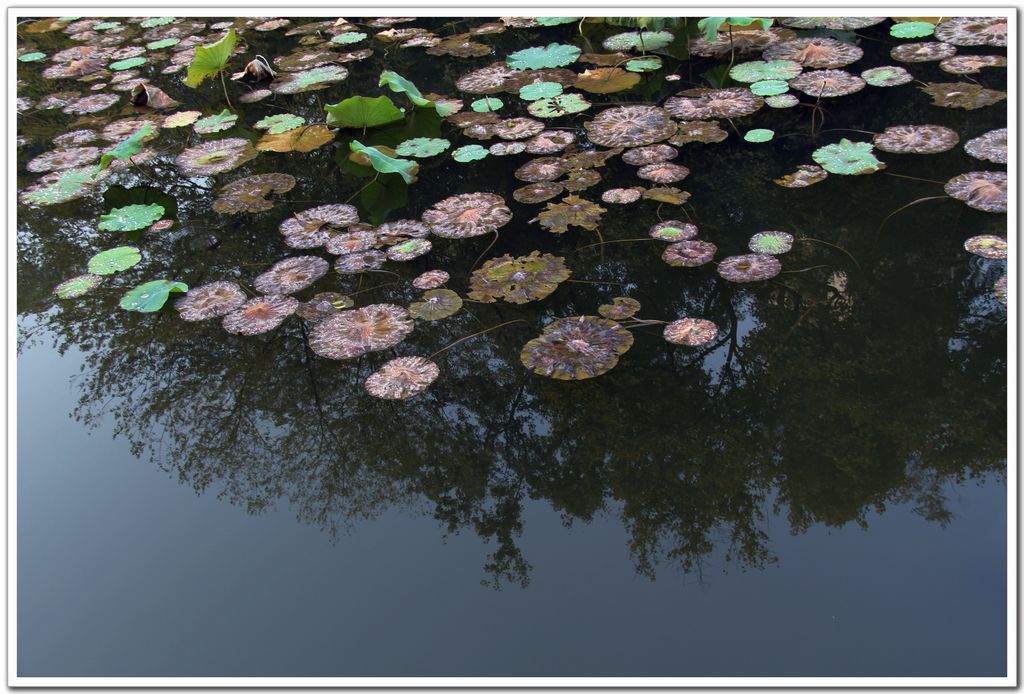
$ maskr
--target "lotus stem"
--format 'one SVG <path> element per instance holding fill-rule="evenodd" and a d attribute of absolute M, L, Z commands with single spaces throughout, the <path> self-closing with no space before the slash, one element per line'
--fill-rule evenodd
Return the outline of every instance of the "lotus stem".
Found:
<path fill-rule="evenodd" d="M 945 185 L 945 182 L 904 175 L 887 172 L 881 172 L 886 175 L 924 182 L 926 182 L 941 185 Z"/>
<path fill-rule="evenodd" d="M 233 111 L 235 110 L 231 102 L 226 89 L 226 85 L 224 79 L 224 71 L 222 70 L 219 74 L 222 87 L 225 98 L 230 109 Z"/>
<path fill-rule="evenodd" d="M 380 174 L 379 173 L 365 185 L 357 191 L 345 201 L 346 204 L 356 197 L 378 179 Z"/>
<path fill-rule="evenodd" d="M 879 231 L 881 231 L 889 219 L 901 211 L 911 206 L 928 200 L 945 199 L 950 199 L 944 195 L 942 196 L 932 196 L 918 199 L 899 208 L 885 218 L 879 226 Z"/>
<path fill-rule="evenodd" d="M 436 356 L 464 341 L 497 329 L 510 324 L 521 322 L 526 322 L 525 319 L 516 319 L 514 320 L 505 322 L 472 334 L 461 338 L 438 350 L 426 358 L 431 361 Z"/>
<path fill-rule="evenodd" d="M 798 238 L 798 240 L 805 241 L 810 241 L 833 247 L 847 255 L 855 264 L 859 271 L 863 272 L 863 270 L 854 256 L 845 249 L 837 245 L 815 238 L 803 236 Z"/>
<path fill-rule="evenodd" d="M 598 243 L 590 244 L 578 247 L 576 250 L 582 250 L 596 246 L 602 246 L 606 244 L 646 241 L 657 241 L 658 239 L 647 237 L 645 238 L 641 238 L 621 239 L 606 241 L 602 241 Z"/>
<path fill-rule="evenodd" d="M 485 249 L 481 253 L 474 262 L 470 269 L 470 271 L 474 270 L 477 266 L 477 265 L 487 253 L 496 243 L 499 237 L 499 233 L 497 229 L 493 229 L 494 237 Z"/>
<path fill-rule="evenodd" d="M 794 270 L 784 271 L 779 274 L 792 274 L 801 273 L 816 269 L 823 268 L 828 268 L 832 266 L 826 265 L 817 265 L 798 270 Z"/>

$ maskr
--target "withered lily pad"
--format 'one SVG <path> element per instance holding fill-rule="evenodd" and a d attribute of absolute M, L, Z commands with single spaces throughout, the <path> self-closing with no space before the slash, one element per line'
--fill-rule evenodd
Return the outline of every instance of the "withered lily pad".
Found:
<path fill-rule="evenodd" d="M 469 297 L 473 300 L 492 304 L 500 298 L 510 303 L 521 304 L 546 298 L 563 282 L 571 276 L 571 271 L 565 266 L 563 258 L 534 251 L 530 255 L 514 258 L 508 255 L 488 260 L 471 275 Z"/>
<path fill-rule="evenodd" d="M 874 145 L 883 151 L 897 153 L 933 154 L 947 151 L 955 147 L 959 140 L 958 134 L 952 129 L 935 125 L 900 125 L 888 127 L 873 138 Z"/>
<path fill-rule="evenodd" d="M 656 239 L 674 242 L 691 239 L 697 235 L 698 229 L 695 224 L 683 222 L 679 220 L 667 220 L 657 223 L 650 228 L 649 232 L 649 236 Z"/>
<path fill-rule="evenodd" d="M 713 322 L 705 319 L 689 318 L 684 318 L 668 324 L 665 328 L 663 334 L 666 341 L 675 344 L 693 347 L 705 344 L 713 340 L 718 335 L 718 326 Z"/>
<path fill-rule="evenodd" d="M 774 180 L 775 183 L 783 187 L 790 188 L 803 188 L 824 181 L 828 176 L 828 172 L 820 166 L 816 165 L 799 165 L 795 172 Z"/>
<path fill-rule="evenodd" d="M 618 106 L 604 110 L 589 122 L 585 123 L 588 139 L 594 144 L 611 147 L 633 147 L 652 144 L 669 138 L 676 132 L 677 126 L 665 109 L 653 106 Z"/>
<path fill-rule="evenodd" d="M 987 259 L 1004 260 L 1008 258 L 1008 245 L 1006 239 L 1002 237 L 994 235 L 979 235 L 969 238 L 964 244 L 964 248 L 971 253 Z"/>
<path fill-rule="evenodd" d="M 414 318 L 431 321 L 438 320 L 454 315 L 462 308 L 463 302 L 457 293 L 448 289 L 433 289 L 425 292 L 421 301 L 412 303 L 409 307 L 409 312 Z"/>
<path fill-rule="evenodd" d="M 942 107 L 972 110 L 995 104 L 1008 98 L 1006 92 L 988 89 L 977 83 L 929 83 L 920 89 L 931 97 L 933 105 Z"/>
<path fill-rule="evenodd" d="M 426 390 L 439 375 L 439 368 L 435 363 L 419 356 L 392 358 L 366 380 L 365 387 L 368 393 L 375 397 L 388 400 L 406 400 Z"/>
<path fill-rule="evenodd" d="M 329 268 L 329 263 L 324 259 L 314 256 L 300 256 L 285 259 L 274 264 L 271 268 L 254 279 L 253 284 L 256 290 L 265 294 L 292 294 L 312 285 L 316 280 L 325 275 Z"/>
<path fill-rule="evenodd" d="M 781 273 L 781 264 L 774 256 L 757 253 L 745 255 L 727 257 L 722 260 L 717 269 L 718 273 L 722 278 L 732 282 L 744 283 L 767 280 Z"/>
<path fill-rule="evenodd" d="M 442 270 L 430 270 L 416 277 L 412 282 L 413 286 L 422 290 L 434 289 L 443 286 L 450 278 L 449 273 Z"/>
<path fill-rule="evenodd" d="M 965 202 L 968 206 L 983 211 L 1001 213 L 1007 211 L 1007 173 L 999 171 L 976 171 L 959 175 L 947 182 L 944 189 L 947 194 L 956 199 Z"/>
<path fill-rule="evenodd" d="M 569 226 L 575 226 L 589 230 L 596 229 L 601 217 L 607 210 L 597 204 L 573 195 L 569 195 L 558 203 L 547 203 L 546 209 L 530 222 L 538 222 L 552 233 L 561 234 L 567 232 Z"/>
<path fill-rule="evenodd" d="M 249 336 L 268 332 L 276 328 L 289 316 L 294 314 L 299 304 L 298 300 L 290 296 L 270 295 L 254 298 L 224 316 L 222 323 L 225 330 L 230 333 Z"/>
<path fill-rule="evenodd" d="M 974 158 L 1001 164 L 1006 164 L 1008 160 L 1007 128 L 1000 128 L 986 133 L 965 143 L 964 148 L 967 153 Z"/>
<path fill-rule="evenodd" d="M 708 89 L 703 87 L 683 91 L 665 101 L 665 108 L 673 116 L 682 120 L 698 120 L 712 118 L 733 118 L 753 114 L 765 104 L 762 98 L 743 88 Z"/>
<path fill-rule="evenodd" d="M 527 368 L 540 375 L 561 380 L 581 380 L 602 375 L 616 366 L 620 356 L 630 349 L 633 343 L 633 337 L 631 333 L 614 321 L 596 316 L 574 316 L 559 319 L 545 326 L 540 336 L 527 342 L 520 354 L 521 361 Z"/>
<path fill-rule="evenodd" d="M 278 134 L 267 133 L 256 143 L 256 149 L 263 151 L 269 151 L 285 153 L 294 151 L 301 152 L 310 152 L 326 144 L 334 139 L 336 132 L 321 124 L 313 124 L 288 130 Z"/>
<path fill-rule="evenodd" d="M 602 317 L 613 320 L 623 320 L 631 317 L 637 313 L 641 307 L 640 302 L 632 298 L 626 297 L 614 297 L 611 303 L 599 306 L 598 312 Z"/>
<path fill-rule="evenodd" d="M 251 176 L 236 180 L 224 186 L 212 206 L 214 211 L 222 214 L 255 213 L 273 209 L 273 202 L 267 199 L 268 195 L 287 192 L 294 188 L 296 181 L 292 175 L 280 173 L 270 173 Z"/>
<path fill-rule="evenodd" d="M 258 153 L 252 146 L 249 141 L 241 138 L 226 138 L 208 142 L 186 149 L 178 155 L 175 161 L 180 171 L 187 175 L 197 175 L 208 176 L 229 171 L 256 157 Z"/>
<path fill-rule="evenodd" d="M 788 233 L 780 231 L 765 231 L 756 233 L 752 236 L 748 244 L 749 249 L 757 254 L 778 255 L 783 254 L 791 250 L 794 239 L 792 235 Z"/>
<path fill-rule="evenodd" d="M 497 195 L 482 192 L 456 195 L 442 200 L 423 213 L 422 221 L 430 227 L 433 234 L 445 238 L 464 238 L 482 235 L 494 231 L 508 223 L 512 217 L 512 212 L 505 204 L 504 199 Z"/>
<path fill-rule="evenodd" d="M 641 78 L 639 74 L 631 72 L 619 67 L 602 67 L 583 71 L 578 78 L 574 86 L 579 89 L 590 93 L 601 94 L 613 93 L 630 89 L 639 83 Z"/>
<path fill-rule="evenodd" d="M 353 307 L 355 302 L 349 296 L 334 292 L 322 292 L 313 296 L 311 300 L 301 303 L 296 311 L 297 315 L 310 322 L 319 322 L 334 315 L 343 310 Z"/>
<path fill-rule="evenodd" d="M 549 182 L 542 181 L 534 183 L 518 188 L 513 191 L 513 198 L 520 203 L 529 204 L 537 204 L 551 199 L 559 195 L 564 192 L 565 188 L 561 183 Z"/>
<path fill-rule="evenodd" d="M 711 261 L 718 248 L 711 242 L 693 239 L 689 239 L 670 244 L 663 252 L 662 258 L 665 263 L 674 267 L 699 267 Z"/>
<path fill-rule="evenodd" d="M 413 319 L 405 308 L 392 304 L 372 304 L 360 309 L 345 310 L 321 322 L 312 329 L 309 338 L 310 349 L 319 356 L 331 359 L 351 359 L 369 352 L 387 349 L 403 341 L 414 328 Z"/>
<path fill-rule="evenodd" d="M 228 281 L 216 281 L 189 290 L 184 296 L 176 301 L 174 306 L 183 320 L 190 321 L 200 321 L 223 316 L 237 309 L 246 302 L 246 296 L 238 284 Z"/>

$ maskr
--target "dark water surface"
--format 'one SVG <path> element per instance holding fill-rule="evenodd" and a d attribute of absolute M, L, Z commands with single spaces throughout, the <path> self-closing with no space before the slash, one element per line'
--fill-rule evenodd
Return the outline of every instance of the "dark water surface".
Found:
<path fill-rule="evenodd" d="M 161 131 L 157 161 L 111 175 L 106 192 L 54 207 L 18 207 L 18 676 L 1001 676 L 1006 674 L 1006 309 L 991 292 L 1006 263 L 971 256 L 961 246 L 970 235 L 1006 233 L 1006 215 L 978 212 L 951 198 L 924 201 L 884 220 L 919 197 L 942 196 L 942 185 L 887 174 L 943 181 L 968 171 L 1002 168 L 966 156 L 962 143 L 1006 123 L 1005 103 L 973 111 L 937 108 L 912 84 L 829 101 L 823 127 L 879 131 L 890 125 L 931 123 L 956 129 L 962 146 L 938 155 L 877 154 L 887 170 L 791 190 L 772 184 L 826 143 L 871 136 L 835 130 L 810 138 L 810 108 L 764 109 L 735 125 L 775 129 L 772 143 L 686 144 L 677 161 L 693 171 L 679 186 L 693 194 L 685 211 L 724 256 L 744 253 L 751 234 L 774 228 L 832 243 L 797 242 L 775 281 L 744 285 L 723 282 L 712 268 L 675 269 L 662 262 L 660 241 L 585 247 L 598 239 L 579 228 L 559 237 L 528 221 L 544 207 L 510 200 L 524 154 L 459 165 L 446 156 L 423 160 L 416 184 L 376 184 L 352 200 L 370 222 L 412 217 L 454 193 L 486 191 L 506 196 L 514 216 L 486 257 L 540 250 L 565 257 L 574 275 L 545 300 L 523 305 L 470 303 L 452 318 L 423 323 L 398 347 L 343 363 L 321 359 L 307 350 L 305 324 L 294 316 L 273 333 L 255 337 L 229 336 L 217 321 L 185 323 L 170 306 L 156 315 L 122 312 L 117 301 L 134 284 L 166 276 L 195 286 L 221 278 L 244 283 L 290 254 L 276 227 L 289 213 L 351 197 L 370 180 L 344 163 L 351 131 L 309 154 L 265 153 L 231 173 L 188 180 L 172 166 L 190 128 Z M 520 364 L 520 348 L 554 318 L 586 314 L 617 295 L 637 297 L 643 318 L 703 317 L 717 322 L 721 337 L 710 350 L 670 346 L 656 327 L 635 329 L 635 345 L 607 375 L 563 383 L 533 375 Z M 258 137 L 251 124 L 282 109 L 321 121 L 321 106 L 357 93 L 375 97 L 380 70 L 394 69 L 426 91 L 455 95 L 454 79 L 522 47 L 581 40 L 572 25 L 483 36 L 498 58 L 433 58 L 416 49 L 379 49 L 339 85 L 238 108 L 241 125 L 223 135 Z M 356 294 L 357 305 L 418 300 L 409 280 L 429 268 L 448 269 L 452 288 L 465 296 L 471 266 L 494 237 L 436 240 L 428 255 L 362 277 L 330 273 L 298 297 L 322 291 Z M 162 203 L 181 224 L 167 233 L 130 235 L 144 262 L 79 300 L 57 301 L 49 293 L 61 280 L 82 273 L 90 255 L 123 242 L 95 229 L 99 214 L 142 200 Z M 404 402 L 375 401 L 362 389 L 366 377 L 395 355 L 427 355 L 482 328 L 517 319 L 524 321 L 469 340 L 436 357 L 442 374 L 426 393 Z M 272 170 L 295 175 L 299 184 L 266 214 L 229 216 L 214 214 L 206 187 Z M 604 240 L 642 238 L 659 218 L 686 218 L 676 206 L 644 202 L 608 208 L 600 227 Z M 38 179 L 23 167 L 76 117 L 30 110 L 19 116 L 19 189 Z M 597 104 L 661 101 L 684 86 L 662 80 L 670 68 L 695 83 L 717 60 L 666 61 L 668 67 L 625 93 L 588 97 Z M 413 136 L 448 136 L 455 146 L 475 143 L 428 111 L 411 109 L 407 122 L 362 141 L 393 144 Z M 192 91 L 152 67 L 151 80 L 189 108 L 217 114 L 224 106 L 218 81 Z M 887 24 L 860 31 L 865 55 L 850 71 L 892 63 Z M 583 197 L 638 183 L 632 168 L 614 159 Z M 288 53 L 296 38 L 249 32 L 249 55 Z M 20 94 L 34 101 L 54 89 L 33 65 L 19 65 Z M 926 83 L 956 81 L 931 62 L 904 66 Z M 30 37 L 48 54 L 68 43 L 60 32 Z M 988 69 L 974 78 L 993 89 L 1006 89 L 1005 70 Z M 588 28 L 595 47 L 618 27 Z M 512 112 L 523 110 L 514 95 L 500 95 Z"/>

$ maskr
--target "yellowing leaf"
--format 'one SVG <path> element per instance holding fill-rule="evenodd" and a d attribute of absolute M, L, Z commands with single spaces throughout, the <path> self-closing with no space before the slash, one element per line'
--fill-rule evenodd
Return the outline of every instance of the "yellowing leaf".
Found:
<path fill-rule="evenodd" d="M 298 128 L 279 134 L 268 134 L 256 143 L 256 149 L 263 151 L 271 151 L 284 153 L 293 151 L 308 152 L 316 149 L 334 139 L 335 133 L 322 124 L 315 124 Z"/>

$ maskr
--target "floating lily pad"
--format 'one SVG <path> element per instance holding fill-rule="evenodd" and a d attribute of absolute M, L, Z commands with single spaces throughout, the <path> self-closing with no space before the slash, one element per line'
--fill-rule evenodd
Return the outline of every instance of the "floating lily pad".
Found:
<path fill-rule="evenodd" d="M 650 106 L 619 106 L 606 109 L 585 124 L 588 139 L 594 144 L 611 147 L 632 147 L 653 144 L 671 137 L 678 127 L 664 108 Z"/>
<path fill-rule="evenodd" d="M 185 283 L 169 280 L 154 280 L 137 286 L 124 295 L 120 301 L 119 306 L 126 310 L 140 312 L 154 312 L 162 308 L 171 293 L 187 292 L 189 288 Z"/>
<path fill-rule="evenodd" d="M 695 224 L 683 222 L 679 220 L 666 220 L 657 223 L 651 227 L 648 233 L 650 237 L 661 240 L 675 242 L 686 240 L 693 238 L 697 235 L 698 229 Z"/>
<path fill-rule="evenodd" d="M 521 87 L 518 93 L 521 99 L 528 101 L 534 101 L 540 99 L 559 95 L 563 93 L 563 86 L 557 82 L 534 82 Z"/>
<path fill-rule="evenodd" d="M 484 97 L 484 98 L 473 101 L 470 106 L 474 112 L 491 112 L 500 110 L 504 106 L 504 102 L 500 98 L 494 97 Z"/>
<path fill-rule="evenodd" d="M 386 254 L 388 259 L 397 262 L 405 262 L 424 255 L 432 249 L 432 244 L 428 239 L 422 238 L 414 238 L 399 242 L 387 249 Z"/>
<path fill-rule="evenodd" d="M 520 354 L 521 361 L 528 369 L 540 375 L 561 380 L 582 380 L 602 375 L 616 366 L 620 356 L 630 349 L 633 343 L 633 337 L 631 333 L 614 321 L 596 316 L 574 316 L 559 319 L 545 326 L 540 336 L 527 342 Z"/>
<path fill-rule="evenodd" d="M 888 127 L 873 138 L 874 145 L 879 149 L 886 152 L 899 153 L 931 154 L 944 152 L 954 148 L 959 141 L 959 135 L 953 129 L 935 125 L 898 125 Z"/>
<path fill-rule="evenodd" d="M 575 62 L 582 52 L 578 47 L 570 45 L 552 43 L 545 47 L 533 47 L 520 50 L 508 56 L 505 63 L 514 70 L 537 70 L 535 69 L 561 67 Z"/>
<path fill-rule="evenodd" d="M 53 294 L 62 299 L 67 299 L 76 298 L 85 294 L 100 285 L 105 280 L 102 276 L 94 274 L 84 274 L 69 279 L 62 282 L 54 288 Z"/>
<path fill-rule="evenodd" d="M 971 156 L 977 159 L 1003 164 L 1008 163 L 1008 133 L 1006 128 L 1000 128 L 986 133 L 965 143 L 964 150 Z"/>
<path fill-rule="evenodd" d="M 644 51 L 654 51 L 670 45 L 674 40 L 674 35 L 667 31 L 639 31 L 616 34 L 604 39 L 603 46 L 606 50 L 613 51 L 639 50 Z"/>
<path fill-rule="evenodd" d="M 192 125 L 202 114 L 198 111 L 183 111 L 171 114 L 166 117 L 161 125 L 164 128 L 174 128 Z"/>
<path fill-rule="evenodd" d="M 828 172 L 820 166 L 814 165 L 800 165 L 795 172 L 774 180 L 775 183 L 783 187 L 790 188 L 803 188 L 824 181 L 828 176 Z"/>
<path fill-rule="evenodd" d="M 328 64 L 297 72 L 291 72 L 280 75 L 270 84 L 270 90 L 275 93 L 284 94 L 294 94 L 327 88 L 332 84 L 346 79 L 349 74 L 348 69 L 340 65 Z"/>
<path fill-rule="evenodd" d="M 637 313 L 641 307 L 640 302 L 635 299 L 627 297 L 614 297 L 611 303 L 599 306 L 598 313 L 605 318 L 615 320 L 623 320 L 631 317 Z"/>
<path fill-rule="evenodd" d="M 332 359 L 351 359 L 372 351 L 387 349 L 401 342 L 414 328 L 413 319 L 405 308 L 391 304 L 372 304 L 362 308 L 346 310 L 317 324 L 310 333 L 309 340 L 310 350 L 322 357 Z"/>
<path fill-rule="evenodd" d="M 532 115 L 542 118 L 553 118 L 581 112 L 589 108 L 591 104 L 578 94 L 563 94 L 556 96 L 543 98 L 530 103 L 527 109 Z"/>
<path fill-rule="evenodd" d="M 238 308 L 224 316 L 222 323 L 225 330 L 230 333 L 249 336 L 268 332 L 276 328 L 289 316 L 295 313 L 299 305 L 298 300 L 290 296 L 268 295 L 254 298 L 243 304 Z"/>
<path fill-rule="evenodd" d="M 387 174 L 393 173 L 401 176 L 405 183 L 411 183 L 415 181 L 419 170 L 419 165 L 415 162 L 409 160 L 393 157 L 381 151 L 378 147 L 366 146 L 354 139 L 349 145 L 352 152 L 366 157 L 370 166 L 380 173 Z"/>
<path fill-rule="evenodd" d="M 197 120 L 194 124 L 194 131 L 200 134 L 210 134 L 226 130 L 234 126 L 238 119 L 237 115 L 225 109 L 219 114 L 213 115 Z"/>
<path fill-rule="evenodd" d="M 35 62 L 43 59 L 47 57 L 45 53 L 40 52 L 36 51 L 37 52 L 30 52 L 22 54 L 17 58 L 19 62 Z"/>
<path fill-rule="evenodd" d="M 223 316 L 237 309 L 246 302 L 246 295 L 237 283 L 227 281 L 216 281 L 189 290 L 184 296 L 176 301 L 174 306 L 183 320 L 188 321 L 197 321 L 210 319 Z"/>
<path fill-rule="evenodd" d="M 890 33 L 893 37 L 909 39 L 912 38 L 921 38 L 933 35 L 936 26 L 930 22 L 916 21 L 911 22 L 900 22 L 890 27 Z"/>
<path fill-rule="evenodd" d="M 97 175 L 101 173 L 99 166 L 90 166 L 57 172 L 46 175 L 38 182 L 22 191 L 19 197 L 20 201 L 26 204 L 41 206 L 63 203 L 82 196 L 90 192 L 97 181 Z"/>
<path fill-rule="evenodd" d="M 791 250 L 794 239 L 792 235 L 788 233 L 780 231 L 764 231 L 756 233 L 752 236 L 748 244 L 749 249 L 755 253 L 773 255 L 777 255 L 785 253 Z"/>
<path fill-rule="evenodd" d="M 799 104 L 799 100 L 795 95 L 789 94 L 779 94 L 765 97 L 765 105 L 766 105 L 772 108 L 792 108 Z"/>
<path fill-rule="evenodd" d="M 348 45 L 358 43 L 369 37 L 366 33 L 357 31 L 351 31 L 347 32 L 344 32 L 333 37 L 330 42 L 331 44 Z"/>
<path fill-rule="evenodd" d="M 920 89 L 932 98 L 932 104 L 936 106 L 969 110 L 973 110 L 998 103 L 1007 98 L 1007 93 L 1002 91 L 988 89 L 978 84 L 972 83 L 958 82 L 956 83 L 929 83 Z"/>
<path fill-rule="evenodd" d="M 753 129 L 744 134 L 744 140 L 753 143 L 761 143 L 771 141 L 774 137 L 774 131 L 770 129 Z"/>
<path fill-rule="evenodd" d="M 253 281 L 253 287 L 258 291 L 265 294 L 282 295 L 291 294 L 302 290 L 310 286 L 317 280 L 326 274 L 330 266 L 326 260 L 316 256 L 298 256 L 285 259 L 278 262 L 265 272 L 256 277 Z"/>
<path fill-rule="evenodd" d="M 765 80 L 750 85 L 750 90 L 753 94 L 764 97 L 780 95 L 788 91 L 789 87 L 787 82 L 780 80 Z"/>
<path fill-rule="evenodd" d="M 634 72 L 627 71 L 619 67 L 601 67 L 593 69 L 585 70 L 577 79 L 574 86 L 586 92 L 602 94 L 623 91 L 636 86 L 640 81 L 640 76 Z"/>
<path fill-rule="evenodd" d="M 790 60 L 759 61 L 741 62 L 730 69 L 729 76 L 736 81 L 746 83 L 754 83 L 764 81 L 787 81 L 796 77 L 803 71 L 803 67 L 800 63 Z"/>
<path fill-rule="evenodd" d="M 160 50 L 160 49 L 172 47 L 180 43 L 180 39 L 170 37 L 146 43 L 146 50 Z"/>
<path fill-rule="evenodd" d="M 90 258 L 87 266 L 90 273 L 98 275 L 108 275 L 128 269 L 141 261 L 141 253 L 138 248 L 127 246 L 121 246 L 98 253 Z"/>
<path fill-rule="evenodd" d="M 140 56 L 138 57 L 134 57 L 114 62 L 107 67 L 114 71 L 122 71 L 141 66 L 147 63 L 147 59 Z"/>
<path fill-rule="evenodd" d="M 969 207 L 988 212 L 1003 213 L 1007 211 L 1007 171 L 976 171 L 959 175 L 946 183 L 944 189 L 947 194 L 956 199 L 965 202 Z"/>
<path fill-rule="evenodd" d="M 662 68 L 663 62 L 658 56 L 647 56 L 649 57 L 629 59 L 624 66 L 626 71 L 633 72 L 652 72 Z"/>
<path fill-rule="evenodd" d="M 163 206 L 155 203 L 146 205 L 135 204 L 111 210 L 111 212 L 100 217 L 99 229 L 107 231 L 131 231 L 146 228 L 163 217 L 165 210 Z"/>
<path fill-rule="evenodd" d="M 269 134 L 274 135 L 284 133 L 302 126 L 306 122 L 303 117 L 287 113 L 285 114 L 278 114 L 264 118 L 256 122 L 253 127 L 260 130 L 266 130 Z"/>
<path fill-rule="evenodd" d="M 563 282 L 571 276 L 571 271 L 565 266 L 563 258 L 534 251 L 529 256 L 514 257 L 507 255 L 489 260 L 471 274 L 469 298 L 486 303 L 492 303 L 500 299 L 512 303 L 521 304 L 546 298 Z"/>
<path fill-rule="evenodd" d="M 435 156 L 448 149 L 451 143 L 447 139 L 439 138 L 435 138 L 420 137 L 403 141 L 396 147 L 395 151 L 398 155 L 418 157 L 418 158 Z"/>
<path fill-rule="evenodd" d="M 670 343 L 693 347 L 702 345 L 712 341 L 718 335 L 718 326 L 713 322 L 705 319 L 685 318 L 670 323 L 664 328 L 663 337 Z"/>
<path fill-rule="evenodd" d="M 1009 250 L 1007 242 L 1005 238 L 993 235 L 979 235 L 969 238 L 964 244 L 964 248 L 971 253 L 987 259 L 1002 260 L 1007 259 Z"/>
<path fill-rule="evenodd" d="M 139 23 L 140 27 L 145 28 L 150 28 L 167 25 L 176 21 L 176 17 L 156 17 L 154 18 L 148 18 Z"/>
<path fill-rule="evenodd" d="M 212 175 L 232 170 L 255 157 L 258 153 L 248 140 L 240 138 L 226 138 L 208 142 L 186 149 L 179 154 L 175 161 L 180 171 L 186 175 Z"/>
<path fill-rule="evenodd" d="M 754 253 L 746 255 L 728 257 L 722 260 L 717 269 L 718 273 L 722 278 L 732 282 L 745 283 L 765 280 L 777 276 L 781 271 L 781 263 L 771 255 Z"/>
<path fill-rule="evenodd" d="M 443 286 L 450 278 L 450 274 L 442 270 L 430 270 L 419 275 L 412 281 L 412 285 L 417 288 L 423 290 L 433 289 Z"/>
<path fill-rule="evenodd" d="M 482 159 L 490 155 L 488 149 L 474 143 L 473 145 L 466 145 L 458 148 L 452 152 L 452 157 L 455 161 L 463 163 Z"/>
<path fill-rule="evenodd" d="M 895 66 L 882 66 L 862 71 L 861 78 L 869 85 L 879 87 L 890 87 L 902 85 L 913 81 L 913 76 L 908 71 L 901 67 Z"/>
<path fill-rule="evenodd" d="M 398 357 L 387 362 L 366 380 L 365 387 L 369 394 L 375 397 L 388 400 L 406 400 L 426 390 L 439 375 L 439 368 L 435 363 L 419 356 L 411 357 Z"/>
<path fill-rule="evenodd" d="M 574 226 L 589 230 L 596 229 L 601 217 L 607 210 L 594 203 L 571 194 L 558 203 L 547 203 L 546 208 L 531 222 L 538 222 L 551 233 L 560 234 L 567 232 L 569 226 Z"/>
<path fill-rule="evenodd" d="M 864 142 L 853 142 L 844 138 L 839 143 L 825 146 L 816 150 L 812 153 L 812 158 L 826 170 L 830 173 L 844 175 L 856 175 L 873 173 L 885 168 L 885 164 L 872 155 L 873 144 Z"/>
<path fill-rule="evenodd" d="M 466 238 L 480 235 L 493 231 L 507 224 L 512 219 L 512 213 L 502 197 L 489 193 L 479 192 L 452 196 L 436 203 L 422 214 L 422 221 L 430 227 L 432 233 L 443 238 Z"/>
<path fill-rule="evenodd" d="M 425 292 L 421 301 L 412 303 L 409 307 L 409 313 L 415 318 L 430 321 L 439 320 L 455 314 L 462 308 L 463 302 L 457 293 L 448 289 L 434 289 Z"/>
<path fill-rule="evenodd" d="M 717 251 L 717 246 L 711 242 L 693 239 L 688 239 L 670 244 L 663 250 L 662 258 L 665 263 L 673 267 L 699 267 L 711 261 Z"/>

